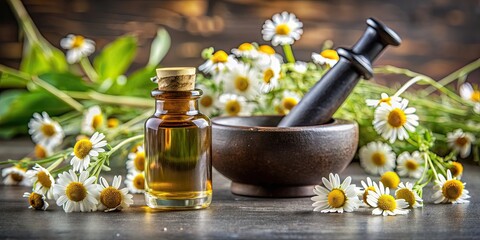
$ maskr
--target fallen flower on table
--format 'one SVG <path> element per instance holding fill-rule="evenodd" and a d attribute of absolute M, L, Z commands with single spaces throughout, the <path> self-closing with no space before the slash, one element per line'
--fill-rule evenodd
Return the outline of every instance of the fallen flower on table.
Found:
<path fill-rule="evenodd" d="M 369 191 L 369 195 L 367 197 L 367 201 L 369 205 L 375 208 L 372 212 L 373 215 L 381 215 L 385 216 L 390 215 L 395 215 L 399 214 L 404 215 L 410 211 L 404 209 L 408 207 L 408 203 L 403 199 L 395 199 L 391 194 L 390 196 L 390 191 L 388 187 L 384 187 L 381 181 L 378 186 L 375 186 L 375 191 Z"/>
<path fill-rule="evenodd" d="M 37 164 L 32 168 L 33 169 L 26 172 L 26 176 L 30 179 L 33 186 L 33 188 L 34 192 L 39 193 L 45 195 L 48 199 L 52 199 L 54 198 L 53 193 L 53 186 L 55 185 L 55 181 L 53 177 L 48 170 Z"/>
<path fill-rule="evenodd" d="M 440 174 L 438 174 L 438 180 L 436 180 L 433 188 L 435 192 L 432 196 L 435 204 L 442 203 L 467 203 L 469 202 L 468 198 L 470 198 L 469 191 L 465 187 L 465 183 L 462 182 L 453 177 L 450 171 L 451 170 L 447 170 L 447 178 Z"/>
<path fill-rule="evenodd" d="M 398 199 L 404 199 L 408 204 L 410 208 L 415 208 L 423 206 L 423 199 L 418 195 L 416 191 L 413 190 L 413 186 L 411 183 L 407 182 L 404 184 L 402 181 L 395 192 L 395 197 Z"/>
<path fill-rule="evenodd" d="M 98 210 L 107 212 L 111 211 L 120 210 L 127 208 L 132 204 L 133 204 L 132 195 L 128 193 L 128 189 L 126 188 L 120 189 L 122 178 L 121 176 L 114 176 L 112 186 L 109 186 L 108 182 L 102 177 L 100 177 L 100 184 L 97 185 L 98 191 L 100 192 L 99 197 L 99 201 Z"/>
<path fill-rule="evenodd" d="M 62 206 L 65 212 L 85 212 L 96 211 L 98 202 L 99 194 L 97 184 L 93 183 L 97 180 L 94 176 L 90 177 L 88 171 L 81 171 L 78 177 L 74 170 L 70 170 L 70 171 L 59 174 L 58 178 L 53 190 L 56 202 L 58 206 Z"/>
<path fill-rule="evenodd" d="M 34 192 L 30 193 L 29 192 L 25 192 L 23 195 L 23 197 L 28 198 L 28 201 L 30 205 L 29 208 L 31 208 L 37 210 L 43 210 L 45 211 L 49 206 L 48 201 L 47 203 L 45 195 Z"/>
<path fill-rule="evenodd" d="M 358 198 L 356 191 L 356 186 L 353 184 L 351 184 L 351 176 L 347 177 L 341 184 L 339 174 L 332 175 L 334 174 L 330 173 L 329 180 L 322 178 L 323 183 L 325 187 L 317 185 L 313 191 L 317 196 L 312 197 L 311 200 L 315 202 L 311 205 L 315 207 L 313 211 L 321 211 L 322 213 L 335 212 L 341 213 L 346 212 L 352 212 L 359 208 L 360 201 Z"/>

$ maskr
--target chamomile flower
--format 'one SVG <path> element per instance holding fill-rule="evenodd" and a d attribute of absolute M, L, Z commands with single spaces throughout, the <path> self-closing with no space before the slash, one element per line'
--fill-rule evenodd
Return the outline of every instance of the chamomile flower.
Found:
<path fill-rule="evenodd" d="M 381 134 L 382 137 L 389 140 L 392 144 L 397 138 L 400 140 L 408 139 L 409 137 L 407 130 L 411 132 L 415 131 L 415 127 L 418 126 L 418 122 L 419 118 L 415 113 L 416 109 L 412 107 L 408 107 L 408 99 L 402 99 L 401 102 L 392 101 L 390 106 L 386 103 L 381 103 L 379 107 L 375 111 L 375 117 L 373 123 L 375 129 L 377 133 Z"/>
<path fill-rule="evenodd" d="M 218 95 L 218 94 L 212 90 L 212 88 L 207 87 L 199 85 L 198 88 L 202 89 L 203 93 L 199 100 L 199 108 L 201 112 L 202 113 L 208 116 L 213 116 L 211 115 L 218 111 L 217 107 Z"/>
<path fill-rule="evenodd" d="M 111 129 L 111 128 L 115 128 L 119 126 L 120 124 L 120 120 L 117 118 L 108 118 L 107 123 L 107 127 Z"/>
<path fill-rule="evenodd" d="M 70 163 L 73 167 L 73 171 L 79 171 L 85 169 L 87 169 L 89 165 L 92 158 L 98 157 L 99 153 L 106 151 L 102 148 L 107 145 L 107 140 L 103 140 L 105 137 L 105 135 L 101 133 L 95 132 L 90 139 L 82 139 L 76 142 L 73 150 L 72 157 Z"/>
<path fill-rule="evenodd" d="M 241 43 L 238 48 L 235 48 L 230 51 L 236 56 L 239 57 L 243 57 L 251 59 L 256 59 L 259 55 L 259 54 L 255 46 L 251 43 Z"/>
<path fill-rule="evenodd" d="M 34 148 L 34 154 L 37 159 L 40 159 L 48 157 L 51 155 L 53 150 L 52 149 L 50 146 L 45 146 L 41 144 L 36 144 Z"/>
<path fill-rule="evenodd" d="M 313 52 L 311 56 L 314 63 L 321 65 L 328 65 L 329 67 L 333 67 L 339 60 L 339 56 L 337 52 L 335 50 L 331 49 L 325 49 L 327 50 L 323 50 L 320 54 Z"/>
<path fill-rule="evenodd" d="M 382 182 L 384 186 L 390 188 L 390 189 L 394 189 L 397 188 L 400 182 L 400 179 L 397 173 L 393 171 L 390 171 L 383 173 L 380 179 L 380 182 Z"/>
<path fill-rule="evenodd" d="M 275 51 L 271 46 L 267 45 L 260 45 L 258 48 L 258 56 L 254 64 L 262 68 L 275 64 L 281 65 L 282 62 L 283 64 L 283 60 L 281 56 L 275 52 Z"/>
<path fill-rule="evenodd" d="M 370 191 L 367 197 L 367 201 L 369 205 L 375 208 L 372 212 L 372 215 L 381 215 L 385 216 L 389 215 L 406 214 L 410 211 L 406 209 L 409 205 L 404 199 L 396 199 L 390 195 L 390 191 L 388 187 L 385 188 L 381 182 L 380 182 L 378 186 L 375 186 L 375 191 Z"/>
<path fill-rule="evenodd" d="M 130 172 L 135 171 L 139 172 L 143 172 L 145 167 L 145 151 L 143 146 L 138 146 L 136 152 L 132 152 L 128 154 L 128 160 L 126 164 L 127 166 L 127 170 Z"/>
<path fill-rule="evenodd" d="M 471 144 L 476 140 L 474 135 L 470 133 L 466 132 L 465 131 L 464 133 L 462 129 L 458 129 L 453 132 L 447 133 L 447 140 L 449 147 L 459 152 L 461 157 L 464 158 L 469 156 L 471 151 Z"/>
<path fill-rule="evenodd" d="M 476 91 L 470 83 L 465 83 L 461 85 L 459 90 L 460 94 L 461 97 L 466 100 L 471 101 L 475 103 L 480 103 L 480 90 L 476 89 Z"/>
<path fill-rule="evenodd" d="M 234 93 L 238 95 L 243 96 L 248 99 L 254 98 L 259 92 L 259 84 L 260 74 L 258 70 L 247 65 L 248 64 L 240 63 L 234 68 L 224 74 L 224 86 L 225 92 L 229 92 Z"/>
<path fill-rule="evenodd" d="M 287 114 L 300 102 L 301 98 L 298 94 L 292 91 L 284 91 L 283 94 L 282 98 L 279 105 L 283 111 Z"/>
<path fill-rule="evenodd" d="M 219 99 L 219 107 L 223 115 L 232 116 L 246 116 L 250 115 L 253 109 L 253 107 L 251 103 L 247 102 L 247 100 L 245 97 L 236 95 L 234 94 L 222 94 Z"/>
<path fill-rule="evenodd" d="M 117 210 L 121 210 L 130 206 L 133 202 L 133 196 L 130 194 L 128 194 L 128 189 L 126 188 L 120 189 L 121 182 L 122 178 L 121 176 L 114 176 L 113 182 L 111 187 L 108 183 L 102 176 L 100 179 L 100 184 L 96 186 L 99 192 L 100 192 L 99 197 L 99 201 L 98 210 L 105 211 L 105 212 Z"/>
<path fill-rule="evenodd" d="M 424 170 L 424 159 L 423 159 L 418 151 L 416 151 L 411 154 L 408 152 L 404 152 L 399 155 L 397 159 L 397 171 L 401 177 L 402 176 L 416 178 L 416 179 L 420 178 Z"/>
<path fill-rule="evenodd" d="M 30 204 L 29 208 L 37 210 L 43 210 L 45 211 L 49 206 L 48 201 L 47 203 L 46 198 L 43 194 L 35 193 L 37 192 L 28 193 L 30 192 L 25 192 L 23 195 L 24 198 L 28 198 L 29 206 Z"/>
<path fill-rule="evenodd" d="M 53 190 L 57 205 L 62 206 L 65 212 L 88 212 L 97 210 L 99 192 L 97 188 L 97 184 L 94 183 L 96 179 L 95 176 L 89 177 L 89 171 L 82 171 L 79 177 L 72 169 L 67 172 L 64 172 L 58 175 L 57 183 L 54 185 Z"/>
<path fill-rule="evenodd" d="M 49 199 L 53 199 L 53 188 L 55 181 L 54 179 L 48 170 L 37 164 L 32 168 L 33 169 L 26 172 L 26 176 L 30 179 L 33 186 L 34 192 L 44 195 Z"/>
<path fill-rule="evenodd" d="M 128 173 L 126 178 L 125 182 L 124 182 L 128 189 L 130 193 L 136 194 L 137 193 L 143 193 L 145 190 L 145 179 L 144 174 L 143 172 L 139 172 L 133 171 Z"/>
<path fill-rule="evenodd" d="M 367 106 L 374 107 L 378 107 L 381 103 L 385 103 L 391 106 L 392 105 L 392 101 L 399 102 L 401 102 L 402 98 L 400 97 L 391 97 L 387 94 L 385 93 L 381 93 L 381 97 L 379 100 L 373 99 L 367 99 L 366 102 Z"/>
<path fill-rule="evenodd" d="M 66 36 L 68 37 L 62 39 L 60 43 L 61 47 L 67 50 L 67 62 L 71 64 L 78 62 L 81 59 L 90 55 L 95 51 L 95 43 L 93 40 L 87 39 L 80 35 L 76 35 L 70 34 Z"/>
<path fill-rule="evenodd" d="M 311 200 L 315 202 L 311 205 L 316 208 L 312 211 L 320 211 L 324 213 L 333 212 L 343 213 L 344 212 L 351 212 L 359 208 L 360 201 L 358 198 L 356 191 L 356 186 L 353 184 L 351 184 L 351 176 L 347 177 L 341 184 L 340 182 L 340 178 L 338 174 L 333 175 L 331 172 L 329 175 L 329 180 L 322 178 L 322 181 L 325 187 L 317 185 L 313 191 L 317 196 L 312 197 Z"/>
<path fill-rule="evenodd" d="M 463 168 L 464 169 L 462 164 L 458 162 L 451 162 L 451 164 L 449 168 L 448 168 L 451 172 L 452 176 L 460 180 L 462 176 L 463 172 Z"/>
<path fill-rule="evenodd" d="M 105 120 L 104 116 L 100 107 L 96 105 L 96 106 L 89 107 L 84 115 L 84 117 L 82 123 L 82 132 L 86 134 L 91 134 L 96 131 L 97 131 L 102 128 L 105 124 Z"/>
<path fill-rule="evenodd" d="M 293 44 L 295 40 L 299 40 L 303 32 L 302 28 L 304 24 L 296 18 L 295 14 L 286 12 L 282 12 L 281 14 L 275 14 L 272 18 L 272 20 L 268 20 L 264 23 L 262 31 L 264 41 L 272 41 L 272 46 L 283 45 L 289 45 Z"/>
<path fill-rule="evenodd" d="M 444 203 L 466 203 L 470 202 L 466 199 L 470 198 L 469 192 L 465 187 L 466 184 L 458 180 L 452 176 L 450 170 L 447 170 L 447 179 L 442 174 L 438 174 L 438 180 L 435 180 L 435 184 L 433 188 L 435 192 L 432 196 L 435 204 Z"/>
<path fill-rule="evenodd" d="M 372 181 L 370 177 L 367 177 L 367 182 L 365 183 L 362 179 L 361 184 L 363 187 L 362 199 L 364 204 L 367 206 L 371 207 L 373 207 L 369 205 L 367 201 L 367 198 L 369 191 L 375 191 L 375 187 L 377 184 L 377 183 Z M 378 185 L 377 188 L 378 190 Z"/>
<path fill-rule="evenodd" d="M 281 66 L 279 63 L 275 63 L 268 66 L 262 69 L 261 70 L 262 80 L 261 84 L 260 89 L 262 93 L 267 93 L 269 92 L 278 86 L 281 70 Z"/>
<path fill-rule="evenodd" d="M 374 175 L 382 174 L 388 171 L 392 171 L 395 167 L 395 154 L 392 149 L 388 144 L 380 142 L 371 142 L 361 148 L 359 152 L 360 161 L 361 165 L 367 173 Z"/>
<path fill-rule="evenodd" d="M 416 191 L 413 191 L 413 184 L 412 184 L 408 182 L 404 184 L 403 182 L 399 184 L 398 188 L 395 192 L 395 195 L 396 199 L 404 199 L 407 203 L 409 208 L 415 208 L 423 206 L 423 201 Z"/>
<path fill-rule="evenodd" d="M 33 114 L 33 117 L 28 124 L 29 129 L 29 133 L 32 137 L 32 139 L 35 143 L 43 146 L 47 146 L 51 148 L 55 147 L 62 143 L 64 136 L 64 132 L 60 125 L 56 122 L 52 120 L 46 112 L 42 112 L 42 114 L 36 113 Z"/>
<path fill-rule="evenodd" d="M 233 55 L 228 55 L 225 51 L 221 50 L 215 52 L 205 63 L 200 66 L 199 65 L 199 70 L 207 74 L 211 73 L 212 74 L 216 74 L 221 72 L 226 69 L 230 69 L 238 63 L 236 59 L 235 59 Z"/>
<path fill-rule="evenodd" d="M 23 168 L 18 165 L 16 165 L 11 167 L 2 169 L 2 177 L 4 178 L 3 183 L 6 185 L 16 185 L 31 186 L 31 182 L 27 175 L 26 174 L 26 169 Z"/>

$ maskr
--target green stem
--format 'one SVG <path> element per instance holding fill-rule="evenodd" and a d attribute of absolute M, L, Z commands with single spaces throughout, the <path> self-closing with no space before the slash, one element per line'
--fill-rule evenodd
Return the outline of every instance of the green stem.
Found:
<path fill-rule="evenodd" d="M 144 137 L 143 133 L 142 135 L 138 135 L 124 140 L 118 144 L 107 153 L 107 155 L 111 156 L 111 155 L 125 145 L 131 142 L 139 140 L 144 138 Z"/>
<path fill-rule="evenodd" d="M 61 164 L 65 158 L 64 156 L 63 156 L 59 158 L 46 169 L 49 171 L 49 172 L 53 170 Z"/>
<path fill-rule="evenodd" d="M 291 45 L 287 44 L 283 45 L 282 45 L 284 53 L 286 58 L 289 63 L 295 63 L 295 58 L 292 50 Z"/>
<path fill-rule="evenodd" d="M 434 177 L 438 182 L 438 175 L 436 169 L 435 171 L 435 166 L 434 166 L 432 161 L 428 153 L 425 152 L 424 155 L 425 160 L 428 162 L 429 162 L 429 164 L 433 172 L 434 176 Z"/>
<path fill-rule="evenodd" d="M 455 80 L 462 77 L 466 75 L 472 71 L 477 69 L 480 68 L 480 59 L 477 59 L 471 63 L 461 68 L 445 77 L 439 81 L 438 82 L 440 85 L 445 86 L 449 84 Z M 425 90 L 424 95 L 424 96 L 428 96 L 436 90 L 435 88 L 430 87 Z"/>
<path fill-rule="evenodd" d="M 393 98 L 398 97 L 404 92 L 411 86 L 419 81 L 421 81 L 423 77 L 417 76 L 413 78 L 406 83 L 392 96 Z"/>
<path fill-rule="evenodd" d="M 416 181 L 415 185 L 421 186 L 423 180 L 426 176 L 428 171 L 428 167 L 429 165 L 427 160 L 425 158 L 424 161 L 424 170 L 421 177 Z M 427 182 L 428 184 L 428 181 Z"/>
<path fill-rule="evenodd" d="M 136 107 L 149 108 L 153 107 L 152 103 L 146 99 L 137 97 L 119 96 L 104 94 L 94 91 L 85 92 L 71 91 L 63 91 L 74 99 L 89 100 L 94 100 L 103 103 L 116 105 Z"/>
<path fill-rule="evenodd" d="M 80 65 L 83 69 L 85 73 L 92 82 L 96 82 L 98 79 L 98 75 L 87 57 L 82 57 L 79 63 Z"/>
<path fill-rule="evenodd" d="M 83 105 L 78 102 L 69 96 L 64 92 L 58 89 L 46 82 L 35 76 L 32 76 L 32 80 L 35 84 L 49 92 L 70 106 L 74 109 L 79 112 L 83 112 Z"/>

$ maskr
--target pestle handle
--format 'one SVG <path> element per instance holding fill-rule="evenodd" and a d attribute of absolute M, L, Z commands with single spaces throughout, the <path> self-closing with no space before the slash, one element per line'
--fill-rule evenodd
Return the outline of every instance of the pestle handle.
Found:
<path fill-rule="evenodd" d="M 352 91 L 361 77 L 369 79 L 373 76 L 373 72 L 371 64 L 381 53 L 388 45 L 398 46 L 401 42 L 400 37 L 392 30 L 385 25 L 370 17 L 367 21 L 367 28 L 364 33 L 351 50 L 340 48 L 337 51 L 340 57 L 339 62 L 334 66 L 323 76 L 291 111 L 291 112 L 282 119 L 277 127 L 312 126 L 327 123 L 331 120 L 333 115 Z"/>

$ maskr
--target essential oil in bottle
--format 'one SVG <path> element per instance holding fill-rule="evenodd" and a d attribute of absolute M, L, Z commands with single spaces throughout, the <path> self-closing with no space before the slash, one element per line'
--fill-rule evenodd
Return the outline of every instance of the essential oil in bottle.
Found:
<path fill-rule="evenodd" d="M 158 88 L 152 91 L 152 97 L 156 100 L 155 114 L 145 122 L 145 152 L 146 156 L 145 173 L 145 196 L 147 205 L 152 208 L 167 209 L 199 209 L 208 207 L 212 199 L 212 175 L 211 152 L 211 123 L 208 117 L 198 111 L 198 100 L 202 94 L 201 90 L 195 88 L 195 68 L 157 68 Z"/>

